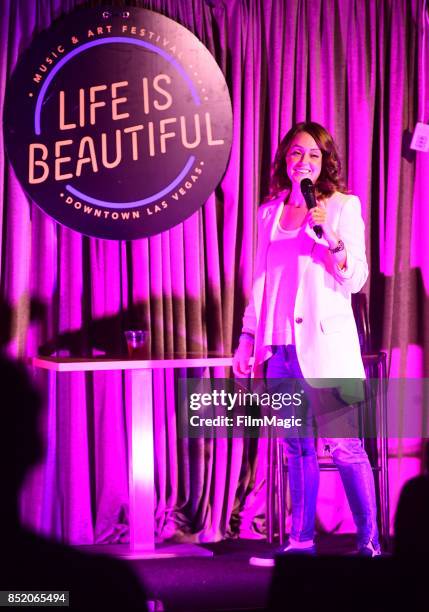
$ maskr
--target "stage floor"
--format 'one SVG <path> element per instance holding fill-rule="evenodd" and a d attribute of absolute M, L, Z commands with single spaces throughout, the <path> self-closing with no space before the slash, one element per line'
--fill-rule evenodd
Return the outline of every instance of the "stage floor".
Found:
<path fill-rule="evenodd" d="M 277 544 L 271 546 L 264 541 L 236 539 L 223 541 L 218 543 L 199 545 L 214 555 L 210 557 L 181 557 L 157 559 L 129 559 L 125 562 L 130 564 L 145 586 L 151 600 L 161 601 L 166 612 L 205 612 L 262 611 L 265 607 L 271 582 L 272 569 L 249 566 L 249 558 L 256 553 L 277 548 Z M 354 549 L 354 535 L 338 535 L 336 536 L 319 536 L 318 541 L 318 553 L 323 554 L 351 554 Z M 101 545 L 97 546 L 80 546 L 80 550 L 90 552 L 116 554 L 128 545 Z"/>

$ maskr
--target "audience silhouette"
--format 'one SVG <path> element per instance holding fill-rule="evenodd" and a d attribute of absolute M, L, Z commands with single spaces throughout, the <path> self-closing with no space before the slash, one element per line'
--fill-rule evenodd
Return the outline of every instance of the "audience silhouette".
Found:
<path fill-rule="evenodd" d="M 39 429 L 40 414 L 42 407 L 41 397 L 33 385 L 23 364 L 15 362 L 4 356 L 0 356 L 1 422 L 2 437 L 0 447 L 0 483 L 2 494 L 0 509 L 0 518 L 2 526 L 2 570 L 0 576 L 0 591 L 70 591 L 70 608 L 79 610 L 83 609 L 102 610 L 106 609 L 121 610 L 126 609 L 147 610 L 145 593 L 138 579 L 125 562 L 102 555 L 86 554 L 66 545 L 47 539 L 23 527 L 19 519 L 19 493 L 24 479 L 30 468 L 38 463 L 43 457 L 43 444 Z"/>
<path fill-rule="evenodd" d="M 421 562 L 422 558 L 426 560 L 429 549 L 429 443 L 426 443 L 424 457 L 424 473 L 407 481 L 401 491 L 396 511 L 394 528 L 395 532 L 394 543 L 394 555 L 407 562 L 414 560 Z"/>
<path fill-rule="evenodd" d="M 427 611 L 429 604 L 427 592 L 427 572 L 426 561 L 429 548 L 429 443 L 425 449 L 424 473 L 406 482 L 401 492 L 396 512 L 394 526 L 393 555 L 387 555 L 374 559 L 329 556 L 312 558 L 304 555 L 279 557 L 274 573 L 269 606 L 270 612 L 279 612 L 286 608 L 303 610 L 329 610 L 340 603 L 349 611 L 387 611 L 396 607 L 416 611 Z"/>

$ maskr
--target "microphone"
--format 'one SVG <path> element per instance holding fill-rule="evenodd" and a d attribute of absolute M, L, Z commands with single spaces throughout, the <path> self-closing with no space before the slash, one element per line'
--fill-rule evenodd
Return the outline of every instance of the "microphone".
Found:
<path fill-rule="evenodd" d="M 314 185 L 310 178 L 303 178 L 300 184 L 301 191 L 303 195 L 307 205 L 308 210 L 309 210 L 317 206 L 315 196 Z M 312 228 L 318 238 L 322 238 L 323 232 L 321 226 L 317 225 Z"/>

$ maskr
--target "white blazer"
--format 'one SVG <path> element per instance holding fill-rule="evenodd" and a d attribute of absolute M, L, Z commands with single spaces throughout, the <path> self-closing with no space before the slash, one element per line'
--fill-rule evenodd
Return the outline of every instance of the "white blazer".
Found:
<path fill-rule="evenodd" d="M 365 250 L 364 223 L 361 214 L 361 205 L 358 197 L 337 192 L 326 200 L 327 216 L 332 228 L 343 241 L 347 252 L 347 264 L 345 269 L 340 270 L 328 250 L 328 244 L 325 238 L 318 239 L 308 223 L 305 230 L 314 242 L 308 262 L 301 277 L 296 296 L 294 311 L 294 328 L 297 356 L 303 374 L 306 379 L 329 378 L 365 378 L 356 325 L 351 304 L 351 294 L 360 291 L 369 276 Z M 243 331 L 252 332 L 255 336 L 253 376 L 263 378 L 262 364 L 272 353 L 270 347 L 263 346 L 264 331 L 261 324 L 261 312 L 265 286 L 267 250 L 283 211 L 285 192 L 276 199 L 262 205 L 258 212 L 258 243 L 255 262 L 254 279 L 251 297 L 243 318 Z"/>

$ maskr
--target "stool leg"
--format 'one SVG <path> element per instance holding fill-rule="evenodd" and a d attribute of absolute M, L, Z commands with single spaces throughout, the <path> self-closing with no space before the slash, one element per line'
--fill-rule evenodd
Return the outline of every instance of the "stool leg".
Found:
<path fill-rule="evenodd" d="M 267 540 L 269 543 L 273 543 L 274 539 L 274 511 L 275 489 L 274 467 L 275 451 L 275 446 L 276 440 L 269 436 L 268 443 L 267 474 L 267 489 L 266 512 Z"/>
<path fill-rule="evenodd" d="M 277 484 L 278 516 L 279 542 L 281 546 L 284 544 L 285 530 L 285 499 L 284 476 L 283 445 L 282 440 L 276 439 L 277 454 L 276 458 L 277 474 Z"/>
<path fill-rule="evenodd" d="M 388 466 L 388 448 L 387 425 L 387 405 L 386 396 L 387 392 L 386 385 L 387 374 L 386 361 L 386 356 L 381 353 L 381 359 L 379 365 L 381 371 L 380 384 L 381 388 L 380 397 L 380 465 L 380 474 L 381 522 L 381 531 L 384 545 L 389 549 L 390 539 L 389 493 Z"/>

